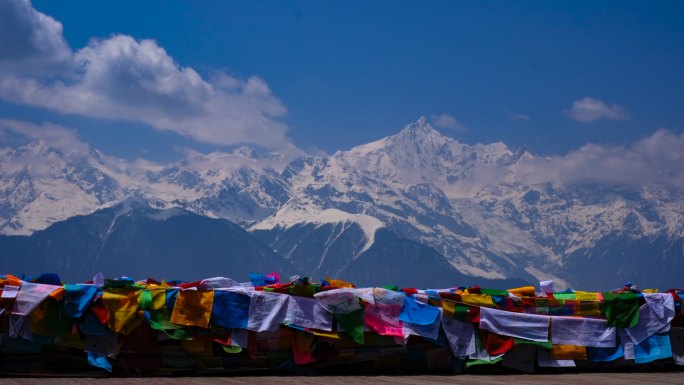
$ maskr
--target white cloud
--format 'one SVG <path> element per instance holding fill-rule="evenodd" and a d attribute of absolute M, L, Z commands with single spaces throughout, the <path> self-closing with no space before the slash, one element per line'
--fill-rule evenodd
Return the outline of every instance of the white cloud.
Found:
<path fill-rule="evenodd" d="M 623 107 L 615 103 L 608 105 L 601 100 L 590 97 L 586 97 L 574 101 L 570 110 L 564 110 L 564 113 L 572 119 L 581 122 L 590 122 L 602 119 L 615 120 L 627 120 L 630 116 L 628 111 Z"/>
<path fill-rule="evenodd" d="M 508 115 L 508 119 L 512 121 L 517 121 L 528 122 L 531 120 L 529 116 L 527 114 L 517 113 L 509 113 Z"/>
<path fill-rule="evenodd" d="M 656 184 L 684 188 L 684 134 L 678 134 L 664 129 L 660 129 L 648 137 L 638 141 L 627 147 L 618 146 L 614 147 L 595 144 L 588 144 L 563 156 L 556 156 L 548 158 L 536 158 L 525 164 L 518 177 L 533 183 L 549 182 L 568 183 L 582 183 L 586 182 L 625 185 L 643 185 Z"/>
<path fill-rule="evenodd" d="M 32 141 L 40 141 L 54 148 L 67 151 L 72 151 L 76 153 L 82 153 L 86 152 L 90 149 L 89 145 L 80 139 L 74 130 L 48 122 L 38 124 L 10 119 L 0 119 L 0 136 L 4 136 L 17 135 Z"/>
<path fill-rule="evenodd" d="M 136 40 L 130 36 L 116 35 L 103 39 L 92 39 L 87 46 L 73 53 L 65 43 L 60 23 L 34 10 L 26 0 L 0 1 L 1 7 L 13 10 L 11 23 L 0 28 L 7 29 L 10 37 L 17 37 L 23 42 L 16 47 L 5 37 L 0 37 L 4 65 L 0 67 L 0 98 L 10 102 L 42 107 L 62 113 L 101 118 L 133 120 L 146 123 L 159 130 L 172 131 L 199 141 L 224 145 L 249 143 L 294 154 L 301 153 L 286 135 L 287 126 L 278 120 L 287 110 L 278 98 L 274 96 L 265 81 L 257 77 L 242 79 L 218 71 L 206 80 L 190 67 L 182 67 L 161 47 L 153 40 Z M 25 62 L 41 62 L 47 58 L 41 71 L 28 74 L 17 69 Z M 0 16 L 0 26 L 6 21 L 7 16 Z M 13 54 L 5 55 L 6 50 Z"/>
<path fill-rule="evenodd" d="M 565 185 L 592 184 L 622 186 L 662 186 L 667 188 L 684 189 L 684 133 L 680 134 L 664 129 L 660 129 L 649 136 L 635 142 L 628 146 L 608 146 L 596 144 L 587 144 L 564 155 L 557 155 L 548 157 L 530 156 L 522 158 L 518 163 L 504 168 L 496 166 L 479 168 L 469 176 L 446 188 L 452 196 L 465 196 L 475 194 L 487 186 L 494 187 L 503 183 L 510 184 L 536 185 L 550 183 L 556 186 Z"/>
<path fill-rule="evenodd" d="M 0 136 L 15 138 L 19 137 L 31 141 L 31 144 L 16 150 L 4 150 L 12 156 L 2 158 L 0 165 L 0 174 L 8 174 L 27 169 L 35 179 L 49 175 L 55 166 L 54 159 L 60 153 L 70 156 L 81 158 L 89 153 L 90 147 L 79 138 L 74 131 L 68 128 L 50 123 L 37 124 L 9 119 L 0 119 Z"/>
<path fill-rule="evenodd" d="M 467 131 L 466 125 L 464 125 L 451 115 L 445 113 L 437 115 L 431 115 L 430 119 L 433 125 L 438 128 L 451 130 L 457 132 L 463 132 Z"/>
<path fill-rule="evenodd" d="M 32 74 L 63 72 L 69 68 L 71 57 L 71 51 L 62 34 L 62 24 L 50 17 L 38 12 L 33 8 L 28 0 L 0 1 L 0 69 L 1 73 L 10 72 L 23 75 Z"/>

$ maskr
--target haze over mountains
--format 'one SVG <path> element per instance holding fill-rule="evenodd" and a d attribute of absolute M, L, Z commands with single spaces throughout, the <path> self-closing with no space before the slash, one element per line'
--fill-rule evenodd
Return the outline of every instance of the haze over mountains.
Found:
<path fill-rule="evenodd" d="M 85 279 L 98 268 L 108 274 L 166 275 L 158 278 L 200 278 L 195 275 L 225 275 L 244 280 L 244 273 L 278 270 L 318 277 L 334 276 L 362 284 L 398 284 L 421 287 L 485 283 L 513 284 L 551 278 L 581 289 L 609 289 L 630 280 L 643 286 L 672 287 L 682 284 L 678 269 L 684 260 L 684 189 L 665 161 L 662 176 L 636 169 L 630 179 L 612 174 L 601 148 L 587 148 L 596 162 L 570 154 L 564 158 L 539 156 L 527 149 L 512 150 L 502 143 L 467 145 L 439 133 L 422 118 L 395 135 L 328 156 L 300 157 L 284 164 L 282 156 L 242 147 L 230 153 L 190 154 L 183 161 L 163 166 L 115 159 L 87 146 L 61 146 L 38 141 L 0 151 L 0 259 L 3 271 L 37 273 L 48 266 L 65 277 Z M 668 140 L 661 131 L 645 141 Z"/>

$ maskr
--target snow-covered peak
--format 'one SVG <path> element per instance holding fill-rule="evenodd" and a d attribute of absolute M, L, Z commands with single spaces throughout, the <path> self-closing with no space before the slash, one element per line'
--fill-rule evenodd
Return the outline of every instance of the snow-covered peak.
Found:
<path fill-rule="evenodd" d="M 384 180 L 390 183 L 409 185 L 427 183 L 444 186 L 473 173 L 483 167 L 494 167 L 510 162 L 513 152 L 503 143 L 467 145 L 442 134 L 432 127 L 426 119 L 422 118 L 408 125 L 398 133 L 373 142 L 355 147 L 347 151 L 338 151 L 333 156 L 309 160 L 313 173 L 319 168 L 322 180 L 340 179 L 346 175 L 356 175 L 360 173 Z M 313 167 L 317 164 L 325 165 L 323 167 Z"/>
<path fill-rule="evenodd" d="M 141 196 L 137 195 L 132 195 L 125 198 L 117 203 L 110 205 L 117 211 L 117 215 L 121 215 L 129 213 L 133 211 L 145 211 L 151 209 L 150 203 Z"/>
<path fill-rule="evenodd" d="M 376 231 L 385 226 L 383 222 L 371 216 L 363 214 L 353 214 L 334 208 L 324 209 L 316 205 L 310 199 L 304 199 L 304 201 L 298 201 L 292 200 L 279 209 L 274 215 L 252 226 L 249 230 L 267 230 L 275 228 L 287 229 L 303 223 L 310 223 L 320 226 L 327 224 L 355 224 L 359 226 L 365 235 L 366 242 L 360 253 L 366 251 L 374 242 Z"/>

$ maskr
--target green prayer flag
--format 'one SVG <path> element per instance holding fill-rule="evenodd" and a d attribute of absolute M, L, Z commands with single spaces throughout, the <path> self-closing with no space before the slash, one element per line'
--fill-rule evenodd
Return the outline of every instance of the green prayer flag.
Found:
<path fill-rule="evenodd" d="M 461 321 L 467 321 L 468 310 L 469 310 L 468 306 L 457 304 L 455 306 L 453 318 Z"/>
<path fill-rule="evenodd" d="M 483 288 L 481 289 L 480 289 L 482 294 L 484 294 L 492 296 L 498 296 L 507 297 L 509 296 L 509 292 L 505 290 Z"/>
<path fill-rule="evenodd" d="M 480 359 L 470 360 L 466 362 L 466 367 L 470 367 L 475 365 L 490 364 L 494 364 L 498 362 L 502 361 L 503 357 L 498 357 L 492 360 L 486 360 Z"/>
<path fill-rule="evenodd" d="M 541 342 L 537 341 L 525 340 L 527 339 L 514 338 L 514 342 L 516 345 L 521 344 L 537 345 L 546 349 L 551 349 L 553 344 L 549 341 Z"/>
<path fill-rule="evenodd" d="M 359 309 L 346 314 L 333 314 L 333 316 L 336 320 L 342 327 L 347 334 L 358 344 L 364 344 L 364 309 Z"/>
<path fill-rule="evenodd" d="M 639 309 L 638 295 L 635 293 L 603 293 L 604 303 L 604 311 L 608 326 L 613 326 L 621 328 L 631 328 L 637 325 L 639 318 Z"/>
<path fill-rule="evenodd" d="M 143 290 L 141 295 L 141 299 L 140 306 L 143 309 L 149 309 L 153 307 L 153 303 L 152 292 L 149 290 Z"/>

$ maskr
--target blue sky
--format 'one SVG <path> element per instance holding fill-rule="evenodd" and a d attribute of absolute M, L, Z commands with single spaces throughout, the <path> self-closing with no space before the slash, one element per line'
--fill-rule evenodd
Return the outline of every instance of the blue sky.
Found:
<path fill-rule="evenodd" d="M 75 130 L 81 138 L 107 153 L 128 158 L 144 157 L 154 160 L 180 159 L 185 148 L 206 152 L 246 142 L 292 154 L 300 150 L 333 152 L 393 134 L 422 115 L 428 117 L 443 132 L 465 143 L 502 141 L 512 147 L 527 146 L 540 154 L 564 154 L 587 143 L 623 146 L 653 134 L 660 128 L 681 134 L 684 115 L 684 2 L 577 1 L 555 2 L 280 1 L 121 1 L 111 2 L 35 0 L 28 6 L 23 0 L 2 1 L 0 23 L 0 67 L 0 118 L 39 123 L 47 121 Z M 41 13 L 54 19 L 46 22 Z"/>

